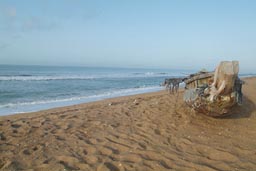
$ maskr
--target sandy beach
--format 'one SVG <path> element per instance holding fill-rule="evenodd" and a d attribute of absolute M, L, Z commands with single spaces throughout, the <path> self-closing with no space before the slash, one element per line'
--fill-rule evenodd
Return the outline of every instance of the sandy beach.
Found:
<path fill-rule="evenodd" d="M 135 170 L 190 170 L 212 171 L 217 170 L 256 170 L 256 164 L 256 95 L 256 78 L 245 78 L 246 83 L 243 88 L 244 98 L 244 105 L 233 108 L 232 115 L 222 118 L 212 118 L 194 112 L 182 102 L 182 89 L 178 94 L 170 95 L 165 91 L 110 99 L 97 102 L 53 109 L 32 113 L 7 116 L 0 117 L 0 170 L 7 171 L 29 170 L 37 171 L 92 170 L 103 171 L 110 170 L 114 171 Z"/>

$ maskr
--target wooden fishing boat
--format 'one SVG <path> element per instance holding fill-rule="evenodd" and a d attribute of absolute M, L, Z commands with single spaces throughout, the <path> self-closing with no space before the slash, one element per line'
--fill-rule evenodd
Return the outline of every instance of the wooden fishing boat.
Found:
<path fill-rule="evenodd" d="M 186 103 L 195 110 L 201 113 L 211 116 L 215 117 L 224 116 L 230 114 L 231 109 L 236 105 L 242 105 L 242 87 L 243 81 L 239 79 L 238 75 L 239 69 L 239 61 L 222 61 L 218 66 L 214 72 L 201 71 L 197 73 L 189 75 L 185 81 L 185 90 L 183 98 Z"/>

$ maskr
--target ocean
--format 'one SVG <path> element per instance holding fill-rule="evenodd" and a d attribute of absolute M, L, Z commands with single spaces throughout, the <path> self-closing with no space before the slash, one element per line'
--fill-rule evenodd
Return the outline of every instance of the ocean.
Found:
<path fill-rule="evenodd" d="M 158 91 L 164 89 L 160 85 L 165 78 L 174 77 L 183 77 L 192 72 L 192 71 L 164 69 L 138 69 L 116 68 L 90 67 L 65 67 L 43 66 L 22 66 L 0 65 L 0 115 L 5 115 L 28 112 L 32 112 L 51 108 L 71 105 L 95 101 L 115 97 Z"/>

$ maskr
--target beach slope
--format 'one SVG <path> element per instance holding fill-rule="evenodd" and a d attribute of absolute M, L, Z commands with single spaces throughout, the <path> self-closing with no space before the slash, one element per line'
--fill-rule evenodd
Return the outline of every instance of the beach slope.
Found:
<path fill-rule="evenodd" d="M 114 171 L 133 170 L 199 170 L 203 171 L 226 170 L 256 170 L 256 164 L 256 95 L 256 78 L 245 78 L 246 83 L 243 88 L 244 96 L 244 105 L 235 107 L 231 115 L 224 118 L 212 118 L 194 112 L 182 102 L 182 91 L 174 95 L 169 95 L 166 91 L 117 98 L 91 103 L 59 108 L 27 114 L 23 114 L 0 117 L 0 170 L 33 170 L 37 171 L 44 170 L 50 171 L 67 170 L 96 170 L 100 171 L 110 170 Z"/>

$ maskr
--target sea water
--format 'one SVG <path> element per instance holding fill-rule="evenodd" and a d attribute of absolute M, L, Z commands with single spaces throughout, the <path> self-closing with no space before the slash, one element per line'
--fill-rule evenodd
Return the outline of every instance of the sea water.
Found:
<path fill-rule="evenodd" d="M 95 101 L 114 97 L 130 95 L 142 93 L 158 91 L 164 89 L 160 85 L 165 78 L 176 77 L 185 77 L 184 73 L 188 73 L 190 71 L 165 69 L 138 69 L 116 68 L 84 67 L 65 67 L 43 66 L 22 66 L 0 65 L 0 115 L 5 115 L 19 113 L 30 112 L 57 107 Z"/>

